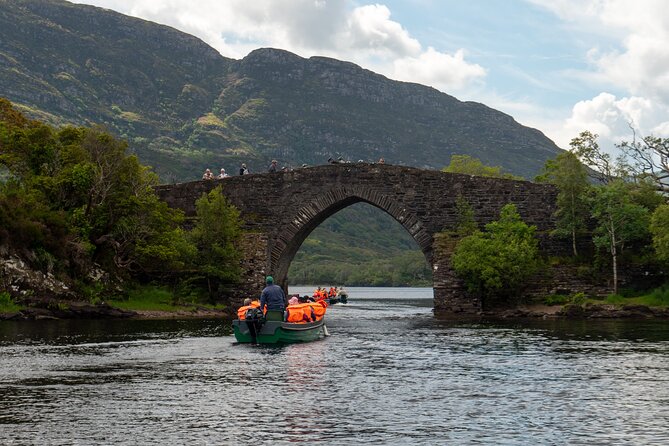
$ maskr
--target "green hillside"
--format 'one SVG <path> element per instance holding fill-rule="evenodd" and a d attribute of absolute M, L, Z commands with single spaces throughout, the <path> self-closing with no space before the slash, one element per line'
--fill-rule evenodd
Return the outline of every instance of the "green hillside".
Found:
<path fill-rule="evenodd" d="M 478 103 L 462 101 L 429 87 L 389 79 L 348 62 L 322 57 L 303 58 L 278 49 L 258 49 L 239 61 L 226 58 L 197 38 L 174 29 L 104 9 L 56 0 L 0 0 L 0 93 L 29 116 L 56 125 L 100 125 L 129 142 L 130 150 L 159 174 L 162 182 L 196 180 L 207 167 L 235 172 L 241 161 L 248 164 L 252 172 L 264 171 L 273 157 L 283 166 L 323 164 L 329 157 L 374 161 L 382 157 L 389 163 L 435 169 L 448 165 L 452 154 L 468 154 L 490 165 L 501 165 L 511 173 L 532 178 L 560 149 L 539 131 L 520 125 L 512 117 Z M 345 210 L 316 230 L 296 257 L 291 276 L 298 281 L 320 280 L 320 272 L 341 274 L 356 283 L 360 270 L 373 279 L 372 269 L 382 276 L 371 281 L 396 284 L 403 281 L 380 271 L 401 269 L 417 283 L 424 280 L 424 273 L 412 271 L 421 256 L 399 225 L 386 225 L 385 215 L 355 209 Z"/>
<path fill-rule="evenodd" d="M 384 157 L 387 162 L 429 168 L 442 168 L 454 153 L 474 155 L 488 165 L 502 165 L 515 174 L 531 177 L 560 150 L 539 131 L 518 124 L 512 117 L 478 103 L 462 101 L 432 88 L 412 83 L 394 81 L 353 64 L 324 57 L 303 58 L 280 49 L 258 49 L 240 61 L 226 58 L 197 38 L 168 27 L 98 8 L 73 4 L 60 0 L 0 0 L 0 82 L 2 94 L 31 116 L 56 124 L 100 124 L 129 141 L 144 163 L 152 165 L 165 181 L 197 179 L 205 167 L 234 169 L 243 160 L 254 171 L 262 171 L 273 157 L 282 165 L 319 164 L 332 157 L 373 160 Z"/>
<path fill-rule="evenodd" d="M 431 271 L 422 253 L 415 242 L 402 226 L 386 213 L 369 205 L 360 203 L 342 210 L 323 223 L 306 239 L 291 265 L 289 273 L 290 284 L 315 284 L 395 286 L 431 286 Z"/>

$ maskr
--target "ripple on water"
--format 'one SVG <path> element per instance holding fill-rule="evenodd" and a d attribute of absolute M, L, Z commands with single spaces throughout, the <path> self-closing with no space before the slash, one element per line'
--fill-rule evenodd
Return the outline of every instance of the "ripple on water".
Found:
<path fill-rule="evenodd" d="M 328 313 L 329 338 L 313 343 L 280 347 L 237 345 L 229 334 L 228 324 L 217 321 L 128 321 L 4 326 L 0 330 L 0 444 L 286 444 L 290 443 L 317 444 L 668 444 L 669 360 L 669 329 L 665 325 L 629 323 L 533 323 L 528 328 L 517 323 L 451 323 L 434 320 L 425 298 L 391 300 L 389 294 L 344 306 L 333 306 Z"/>

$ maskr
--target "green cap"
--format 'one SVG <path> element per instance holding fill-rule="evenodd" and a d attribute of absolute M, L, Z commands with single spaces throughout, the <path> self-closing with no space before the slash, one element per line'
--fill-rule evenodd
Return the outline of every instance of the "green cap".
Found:
<path fill-rule="evenodd" d="M 266 279 L 266 283 L 269 284 L 273 284 L 274 281 L 272 276 L 267 276 Z"/>

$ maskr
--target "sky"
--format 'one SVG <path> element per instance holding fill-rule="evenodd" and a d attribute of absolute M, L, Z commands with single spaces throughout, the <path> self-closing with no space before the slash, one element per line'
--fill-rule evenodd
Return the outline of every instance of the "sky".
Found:
<path fill-rule="evenodd" d="M 354 0 L 75 0 L 170 26 L 199 37 L 227 57 L 240 59 L 256 48 L 269 47 L 285 49 L 304 57 L 319 55 L 349 61 L 393 79 L 428 85 L 464 101 L 477 101 L 509 114 L 522 124 L 539 129 L 564 149 L 568 149 L 570 140 L 586 129 L 599 135 L 601 147 L 613 153 L 618 142 L 648 135 L 669 137 L 669 8 L 664 0 L 381 0 L 374 2 Z"/>

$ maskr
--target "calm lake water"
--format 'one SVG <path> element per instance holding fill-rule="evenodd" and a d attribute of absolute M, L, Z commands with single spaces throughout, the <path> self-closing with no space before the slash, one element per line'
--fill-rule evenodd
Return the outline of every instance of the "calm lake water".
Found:
<path fill-rule="evenodd" d="M 349 288 L 350 304 L 330 307 L 326 316 L 330 337 L 309 344 L 278 347 L 236 345 L 227 321 L 198 320 L 174 321 L 68 321 L 0 322 L 0 445 L 223 445 L 227 444 L 438 445 L 446 444 L 537 445 L 669 445 L 669 324 L 665 322 L 596 321 L 535 321 L 531 323 L 475 323 L 438 321 L 432 317 L 432 289 Z M 310 293 L 312 288 L 292 288 L 291 292 Z"/>

